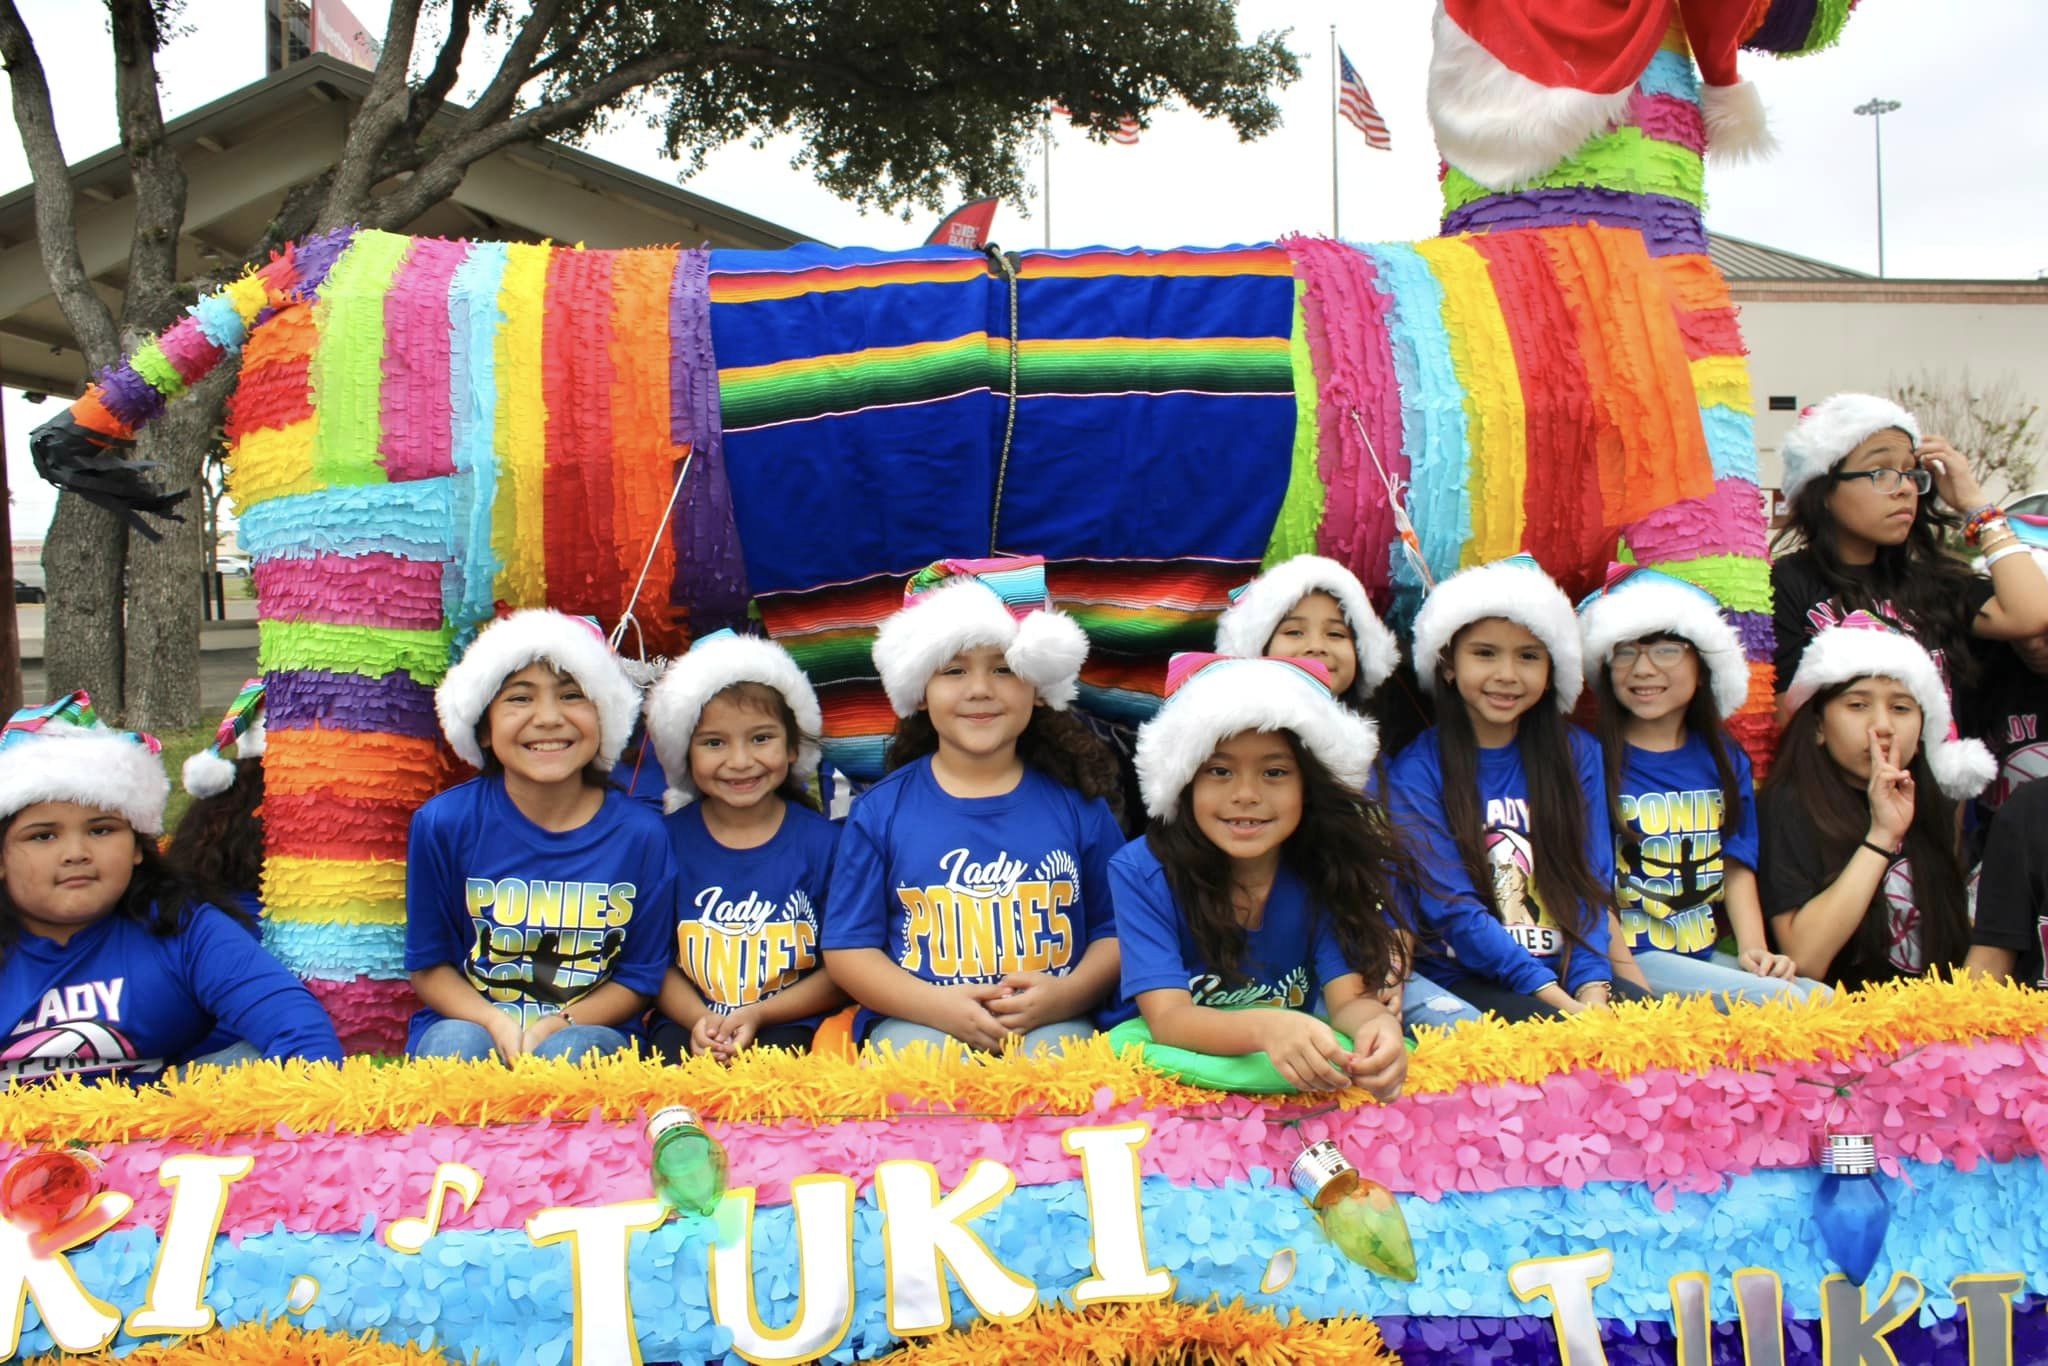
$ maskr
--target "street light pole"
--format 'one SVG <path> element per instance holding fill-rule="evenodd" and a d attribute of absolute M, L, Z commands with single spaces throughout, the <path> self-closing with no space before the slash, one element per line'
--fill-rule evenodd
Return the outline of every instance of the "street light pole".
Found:
<path fill-rule="evenodd" d="M 1876 193 L 1878 260 L 1878 275 L 1881 280 L 1885 275 L 1884 222 L 1884 205 L 1882 181 L 1882 144 L 1881 127 L 1883 115 L 1899 110 L 1902 106 L 1899 101 L 1874 98 L 1854 109 L 1854 114 L 1873 117 L 1876 165 Z"/>

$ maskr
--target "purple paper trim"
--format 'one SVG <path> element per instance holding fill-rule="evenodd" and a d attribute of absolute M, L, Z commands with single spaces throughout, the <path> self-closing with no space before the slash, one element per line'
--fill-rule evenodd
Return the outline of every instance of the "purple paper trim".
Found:
<path fill-rule="evenodd" d="M 1707 253 L 1707 239 L 1700 208 L 1681 199 L 1585 187 L 1523 190 L 1493 195 L 1457 209 L 1444 218 L 1443 234 L 1582 224 L 1628 229 L 1642 233 L 1652 256 Z"/>
<path fill-rule="evenodd" d="M 136 371 L 130 362 L 126 359 L 102 371 L 98 379 L 103 405 L 131 431 L 144 425 L 163 411 L 166 405 L 166 397 Z"/>
<path fill-rule="evenodd" d="M 1813 29 L 1818 0 L 1775 0 L 1764 20 L 1742 45 L 1746 49 L 1778 53 L 1796 52 L 1804 48 Z"/>
<path fill-rule="evenodd" d="M 1740 641 L 1746 659 L 1759 662 L 1771 659 L 1774 653 L 1775 639 L 1771 615 L 1762 613 L 1733 612 L 1726 614 Z"/>
<path fill-rule="evenodd" d="M 271 672 L 266 679 L 267 726 L 273 731 L 319 727 L 432 739 L 440 735 L 433 690 L 416 682 L 401 669 L 378 678 L 311 670 Z"/>
<path fill-rule="evenodd" d="M 676 569 L 670 592 L 670 602 L 687 610 L 690 634 L 698 637 L 716 629 L 744 625 L 750 595 L 741 554 L 723 448 L 717 365 L 712 342 L 708 251 L 682 251 L 679 258 L 670 304 L 672 441 L 691 444 L 694 453 L 672 525 Z"/>
<path fill-rule="evenodd" d="M 1407 1366 L 1561 1366 L 1555 1331 L 1547 1315 L 1511 1318 L 1387 1316 L 1375 1320 L 1389 1349 Z M 1965 1363 L 1968 1357 L 1968 1316 L 1960 1314 L 1925 1325 L 1913 1320 L 1892 1331 L 1885 1340 L 1902 1363 Z M 1668 1321 L 1627 1322 L 1602 1319 L 1601 1330 L 1606 1357 L 1611 1366 L 1670 1366 L 1676 1355 L 1675 1333 Z M 2048 1362 L 2048 1300 L 2019 1298 L 2014 1301 L 2013 1362 Z M 1784 1319 L 1785 1366 L 1822 1366 L 1820 1327 L 1816 1320 Z M 1717 1321 L 1713 1327 L 1712 1358 L 1715 1366 L 1738 1366 L 1744 1359 L 1739 1323 Z"/>
<path fill-rule="evenodd" d="M 345 225 L 321 234 L 316 234 L 300 240 L 294 251 L 294 264 L 297 282 L 292 292 L 302 299 L 311 299 L 323 283 L 342 254 L 350 244 L 357 229 L 354 225 Z"/>

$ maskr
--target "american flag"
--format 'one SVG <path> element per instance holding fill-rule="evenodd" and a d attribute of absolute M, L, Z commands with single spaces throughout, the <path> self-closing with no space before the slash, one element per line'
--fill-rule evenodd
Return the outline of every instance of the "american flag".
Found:
<path fill-rule="evenodd" d="M 1127 146 L 1136 145 L 1139 140 L 1141 129 L 1140 125 L 1134 117 L 1127 116 L 1120 119 L 1117 128 L 1110 133 L 1110 140 L 1120 145 Z M 1047 107 L 1053 116 L 1071 118 L 1071 111 L 1063 104 L 1053 102 Z"/>
<path fill-rule="evenodd" d="M 1356 70 L 1340 47 L 1340 78 L 1337 108 L 1342 117 L 1359 129 L 1370 146 L 1382 150 L 1391 150 L 1391 142 L 1388 130 Z"/>

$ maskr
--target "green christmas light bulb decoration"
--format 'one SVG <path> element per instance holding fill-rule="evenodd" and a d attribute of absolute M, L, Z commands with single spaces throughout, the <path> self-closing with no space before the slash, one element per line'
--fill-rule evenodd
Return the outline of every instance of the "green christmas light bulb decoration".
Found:
<path fill-rule="evenodd" d="M 1325 1140 L 1310 1146 L 1292 1164 L 1289 1176 L 1296 1190 L 1315 1211 L 1319 1224 L 1334 1245 L 1351 1261 L 1379 1275 L 1405 1282 L 1416 1281 L 1417 1269 L 1412 1237 L 1395 1195 L 1384 1186 L 1363 1177 L 1334 1144 Z"/>
<path fill-rule="evenodd" d="M 709 1216 L 717 1212 L 726 1190 L 727 1156 L 721 1144 L 705 1130 L 694 1111 L 686 1106 L 669 1106 L 655 1113 L 648 1122 L 647 1133 L 652 1145 L 651 1172 L 654 1194 L 671 1209 L 679 1213 Z"/>

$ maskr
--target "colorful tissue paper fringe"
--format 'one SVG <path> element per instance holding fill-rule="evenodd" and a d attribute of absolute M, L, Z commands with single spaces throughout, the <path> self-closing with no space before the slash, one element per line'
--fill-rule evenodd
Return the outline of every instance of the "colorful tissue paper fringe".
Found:
<path fill-rule="evenodd" d="M 789 1323 L 807 1272 L 788 1257 L 791 1178 L 840 1172 L 854 1181 L 854 1326 L 834 1360 L 870 1359 L 898 1348 L 883 1319 L 882 1217 L 868 1183 L 884 1160 L 930 1161 L 948 1189 L 984 1158 L 1008 1168 L 1017 1188 L 972 1224 L 999 1262 L 1037 1285 L 1041 1308 L 1022 1323 L 967 1330 L 973 1307 L 954 1291 L 955 1334 L 907 1354 L 994 1361 L 1080 1339 L 1123 1351 L 1177 1330 L 1216 1350 L 1372 1344 L 1355 1314 L 1373 1319 L 1402 1360 L 1545 1360 L 1555 1341 L 1541 1306 L 1518 1303 L 1505 1277 L 1513 1263 L 1607 1248 L 1617 1265 L 1594 1299 L 1613 1360 L 1669 1355 L 1671 1277 L 1706 1272 L 1714 1321 L 1732 1325 L 1731 1274 L 1751 1266 L 1780 1275 L 1790 1360 L 1814 1360 L 1821 1280 L 1831 1271 L 1810 1219 L 1818 1135 L 1846 1124 L 1875 1133 L 1897 1211 L 1871 1296 L 1898 1270 L 1919 1277 L 1927 1298 L 1894 1343 L 1950 1351 L 1964 1330 L 1950 1286 L 1961 1274 L 2018 1271 L 2017 1337 L 2031 1343 L 2047 1334 L 2048 1232 L 2026 1214 L 2048 1197 L 2048 1006 L 2037 992 L 1978 983 L 1920 983 L 1797 1006 L 1622 1006 L 1603 1019 L 1465 1026 L 1423 1039 L 1409 1093 L 1385 1107 L 1358 1093 L 1287 1103 L 1195 1092 L 1093 1042 L 1070 1059 L 981 1059 L 920 1048 L 858 1064 L 772 1053 L 666 1069 L 623 1058 L 580 1069 L 561 1064 L 255 1065 L 133 1092 L 69 1082 L 13 1096 L 0 1108 L 1 1162 L 56 1135 L 85 1138 L 107 1161 L 107 1186 L 137 1200 L 128 1220 L 70 1258 L 86 1289 L 124 1310 L 142 1300 L 170 1204 L 156 1173 L 170 1156 L 196 1150 L 252 1158 L 219 1226 L 207 1296 L 225 1328 L 281 1315 L 294 1277 L 312 1277 L 320 1293 L 299 1319 L 307 1328 L 382 1334 L 488 1361 L 529 1360 L 568 1341 L 571 1287 L 566 1254 L 531 1241 L 525 1222 L 541 1210 L 646 1198 L 645 1113 L 678 1100 L 699 1109 L 733 1158 L 732 1185 L 756 1190 L 754 1295 L 762 1322 Z M 1139 1121 L 1150 1131 L 1138 1155 L 1147 1260 L 1178 1278 L 1174 1301 L 1076 1314 L 1066 1293 L 1090 1272 L 1091 1205 L 1063 1132 Z M 1372 1277 L 1335 1253 L 1282 1173 L 1294 1153 L 1327 1138 L 1402 1198 L 1421 1272 L 1412 1287 Z M 720 1359 L 731 1340 L 710 1319 L 703 1236 L 674 1223 L 634 1241 L 628 1281 L 646 1359 Z M 474 1167 L 483 1190 L 467 1211 L 452 1205 L 422 1256 L 392 1252 L 378 1236 L 391 1219 L 418 1214 L 444 1162 Z M 31 1326 L 26 1351 L 50 1346 Z"/>

